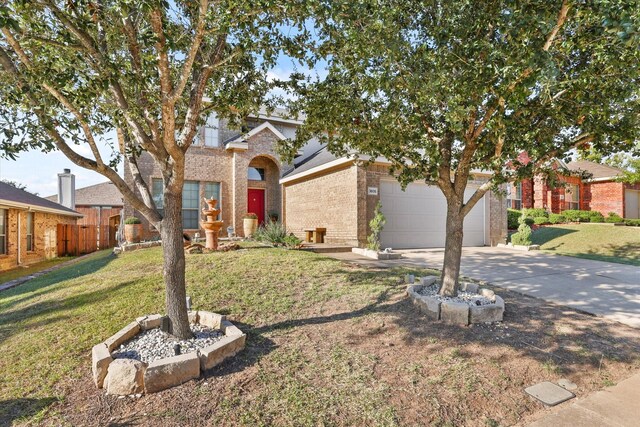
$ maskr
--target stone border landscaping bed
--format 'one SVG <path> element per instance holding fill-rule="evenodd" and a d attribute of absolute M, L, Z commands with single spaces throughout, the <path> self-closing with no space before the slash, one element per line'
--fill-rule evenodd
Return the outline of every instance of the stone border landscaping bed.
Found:
<path fill-rule="evenodd" d="M 380 260 L 387 260 L 400 259 L 402 256 L 402 254 L 390 251 L 378 251 L 362 248 L 355 247 L 351 249 L 353 253 L 370 258 Z"/>
<path fill-rule="evenodd" d="M 224 336 L 213 344 L 192 352 L 156 360 L 148 364 L 132 359 L 121 358 L 113 360 L 112 352 L 141 332 L 161 326 L 162 316 L 158 314 L 139 317 L 103 342 L 94 346 L 92 350 L 92 369 L 94 382 L 98 388 L 107 388 L 107 394 L 126 395 L 157 392 L 199 377 L 201 372 L 212 368 L 226 359 L 235 355 L 245 347 L 246 335 L 222 315 L 206 311 L 189 311 L 189 319 L 191 323 L 198 323 L 209 328 L 220 330 Z"/>
<path fill-rule="evenodd" d="M 461 290 L 470 293 L 476 293 L 481 297 L 486 298 L 492 302 L 491 304 L 477 305 L 471 305 L 466 302 L 451 300 L 443 300 L 441 297 L 425 295 L 422 292 L 423 288 L 432 286 L 436 283 L 437 277 L 423 277 L 418 280 L 418 283 L 412 283 L 413 276 L 409 276 L 407 290 L 407 294 L 414 304 L 431 320 L 440 320 L 446 323 L 463 325 L 467 325 L 475 323 L 485 323 L 502 321 L 505 306 L 504 300 L 490 289 L 480 288 L 478 284 L 465 282 L 461 282 Z"/>

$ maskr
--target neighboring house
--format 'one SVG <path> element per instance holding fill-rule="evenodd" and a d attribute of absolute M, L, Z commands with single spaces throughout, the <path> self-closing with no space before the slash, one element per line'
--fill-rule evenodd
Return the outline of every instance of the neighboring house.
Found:
<path fill-rule="evenodd" d="M 109 227 L 109 244 L 107 245 L 105 240 L 102 246 L 114 246 L 116 242 L 116 233 L 121 221 L 121 213 L 124 207 L 124 200 L 122 194 L 112 182 L 106 182 L 73 190 L 75 179 L 67 168 L 62 174 L 59 174 L 59 193 L 55 195 L 49 196 L 46 199 L 60 203 L 65 201 L 65 195 L 66 187 L 62 182 L 66 179 L 71 179 L 71 185 L 68 190 L 70 192 L 66 199 L 72 209 L 84 215 L 77 223 L 79 225 L 103 226 L 100 231 L 106 230 L 104 227 Z"/>
<path fill-rule="evenodd" d="M 553 188 L 546 183 L 541 177 L 525 180 L 509 187 L 507 193 L 507 206 L 515 209 L 528 208 L 543 208 L 553 213 L 559 213 L 565 210 L 574 209 L 597 211 L 606 216 L 612 212 L 626 218 L 640 218 L 640 184 L 628 184 L 615 181 L 624 172 L 614 167 L 589 161 L 582 160 L 566 163 L 558 161 L 558 166 L 572 172 L 560 177 L 566 185 Z M 582 178 L 582 172 L 586 172 L 589 178 Z"/>
<path fill-rule="evenodd" d="M 37 196 L 4 183 L 0 182 L 0 271 L 53 258 L 57 256 L 57 242 L 56 237 L 58 224 L 75 224 L 82 214 L 52 201 Z"/>
<path fill-rule="evenodd" d="M 410 184 L 403 192 L 399 183 L 389 173 L 390 162 L 380 158 L 365 168 L 360 162 L 348 157 L 337 158 L 323 148 L 286 173 L 282 179 L 285 204 L 284 220 L 288 228 L 301 238 L 305 228 L 326 227 L 326 241 L 354 245 L 365 245 L 367 236 L 370 232 L 369 223 L 373 217 L 376 204 L 380 200 L 386 223 L 381 234 L 382 247 L 403 248 L 444 247 L 446 235 L 446 199 L 439 188 L 418 182 Z M 474 246 L 495 245 L 504 241 L 506 233 L 506 210 L 504 199 L 490 191 L 477 204 L 465 219 L 463 246 Z M 467 190 L 468 198 L 483 180 L 483 172 L 476 172 L 476 181 L 470 182 Z"/>
<path fill-rule="evenodd" d="M 444 247 L 446 202 L 439 189 L 418 183 L 409 185 L 406 192 L 402 192 L 398 183 L 388 174 L 389 164 L 382 159 L 366 169 L 352 158 L 335 158 L 315 140 L 301 150 L 293 165 L 284 165 L 275 150 L 277 141 L 295 136 L 296 128 L 303 122 L 286 118 L 281 110 L 268 116 L 263 114 L 249 118 L 245 132 L 227 127 L 225 122 L 211 117 L 186 155 L 183 197 L 183 228 L 186 233 L 205 235 L 200 225 L 203 196 L 218 198 L 224 230 L 228 226 L 234 227 L 236 234 L 241 236 L 243 216 L 249 212 L 257 213 L 260 222 L 273 215 L 278 216 L 290 231 L 303 238 L 305 228 L 326 227 L 325 242 L 364 245 L 369 231 L 368 227 L 377 201 L 381 200 L 387 222 L 382 234 L 382 246 L 395 248 Z M 476 206 L 465 221 L 465 246 L 493 245 L 503 241 L 506 234 L 506 209 L 504 201 L 490 192 Z M 143 178 L 150 185 L 156 206 L 162 209 L 162 186 L 161 173 L 149 155 L 145 153 L 137 161 Z M 143 218 L 146 239 L 157 236 L 156 231 Z M 135 215 L 134 209 L 125 203 L 125 216 Z M 125 166 L 125 180 L 132 185 L 132 176 Z"/>

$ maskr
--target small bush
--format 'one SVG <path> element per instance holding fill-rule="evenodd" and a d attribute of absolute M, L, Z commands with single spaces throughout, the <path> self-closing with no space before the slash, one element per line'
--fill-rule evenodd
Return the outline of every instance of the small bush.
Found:
<path fill-rule="evenodd" d="M 534 224 L 539 225 L 549 224 L 549 218 L 548 218 L 544 216 L 540 216 L 538 217 L 534 217 Z"/>
<path fill-rule="evenodd" d="M 518 221 L 521 216 L 522 216 L 522 212 L 518 210 L 512 209 L 507 209 L 508 230 L 509 229 L 517 229 L 518 227 Z"/>
<path fill-rule="evenodd" d="M 302 240 L 300 239 L 292 233 L 284 237 L 283 242 L 286 247 L 291 249 L 295 249 L 300 247 L 302 243 Z"/>
<path fill-rule="evenodd" d="M 548 219 L 549 214 L 545 209 L 541 208 L 526 208 L 522 210 L 522 214 L 525 216 L 534 218 L 541 217 L 547 217 Z"/>
<path fill-rule="evenodd" d="M 567 220 L 565 216 L 561 214 L 557 214 L 551 213 L 549 216 L 549 222 L 552 224 L 559 224 L 567 222 Z"/>
<path fill-rule="evenodd" d="M 383 229 L 386 222 L 386 219 L 384 215 L 381 210 L 383 206 L 379 200 L 375 207 L 374 216 L 370 222 L 369 225 L 371 233 L 367 238 L 367 248 L 374 251 L 380 251 L 380 234 Z"/>
<path fill-rule="evenodd" d="M 590 222 L 593 223 L 601 223 L 605 222 L 605 218 L 604 217 L 600 212 L 596 211 L 589 211 L 591 212 L 590 217 Z"/>
<path fill-rule="evenodd" d="M 531 241 L 530 236 L 531 238 L 532 231 L 529 224 L 526 223 L 528 219 L 534 220 L 531 218 L 520 217 L 519 223 L 518 232 L 511 235 L 511 243 L 515 245 L 522 245 L 526 246 L 531 245 Z"/>
<path fill-rule="evenodd" d="M 124 220 L 125 224 L 141 224 L 141 220 L 139 218 L 135 217 L 129 217 Z"/>
<path fill-rule="evenodd" d="M 636 226 L 636 227 L 640 226 L 640 219 L 624 219 L 624 223 L 628 226 Z"/>
<path fill-rule="evenodd" d="M 623 218 L 618 215 L 618 214 L 614 212 L 610 212 L 608 215 L 608 216 L 605 221 L 608 223 L 619 223 L 624 221 Z"/>
<path fill-rule="evenodd" d="M 287 232 L 286 228 L 282 223 L 278 222 L 269 221 L 263 225 L 258 228 L 254 234 L 254 238 L 258 241 L 268 243 L 274 246 L 282 245 L 284 244 L 284 240 L 287 236 Z"/>
<path fill-rule="evenodd" d="M 530 227 L 530 226 L 534 224 L 534 218 L 530 217 L 526 217 L 524 216 L 520 219 L 523 220 L 526 225 Z M 520 223 L 520 220 L 519 221 Z"/>

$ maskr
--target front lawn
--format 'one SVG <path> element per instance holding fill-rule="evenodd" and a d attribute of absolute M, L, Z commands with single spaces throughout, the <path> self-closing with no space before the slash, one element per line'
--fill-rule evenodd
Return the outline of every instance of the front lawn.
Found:
<path fill-rule="evenodd" d="M 0 273 L 0 284 L 2 284 L 21 277 L 30 275 L 55 266 L 62 263 L 69 261 L 76 257 L 60 257 L 47 260 L 26 266 L 17 267 Z"/>
<path fill-rule="evenodd" d="M 608 224 L 592 224 L 588 223 L 577 225 L 556 225 L 543 227 L 535 231 L 531 238 L 534 244 L 541 245 L 541 249 L 561 255 L 566 255 L 603 261 L 613 262 L 636 265 L 640 265 L 640 227 L 616 226 Z"/>
<path fill-rule="evenodd" d="M 640 332 L 632 328 L 499 289 L 507 304 L 504 323 L 463 327 L 430 322 L 407 301 L 402 277 L 408 272 L 424 274 L 429 272 L 403 269 L 368 270 L 308 252 L 260 248 L 187 257 L 188 292 L 196 308 L 224 313 L 248 334 L 246 349 L 200 378 L 163 392 L 136 398 L 119 399 L 96 389 L 91 379 L 90 349 L 141 314 L 161 312 L 164 304 L 160 247 L 112 256 L 105 251 L 0 294 L 0 425 L 137 425 L 170 426 L 281 425 L 291 426 L 342 425 L 464 425 L 468 426 L 511 425 L 535 418 L 546 410 L 523 393 L 523 388 L 540 381 L 567 378 L 578 384 L 578 397 L 628 377 L 640 368 Z"/>

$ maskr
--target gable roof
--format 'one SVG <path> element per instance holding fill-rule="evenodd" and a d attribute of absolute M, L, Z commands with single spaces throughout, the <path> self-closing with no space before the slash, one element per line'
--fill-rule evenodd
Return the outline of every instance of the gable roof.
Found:
<path fill-rule="evenodd" d="M 571 161 L 567 164 L 567 168 L 572 171 L 578 171 L 580 170 L 588 172 L 592 175 L 592 180 L 611 180 L 621 175 L 623 171 L 614 167 L 585 160 Z"/>
<path fill-rule="evenodd" d="M 76 206 L 80 205 L 101 206 L 123 206 L 124 204 L 122 194 L 112 182 L 108 181 L 102 183 L 80 188 L 75 190 L 75 202 Z M 57 201 L 57 195 L 47 196 L 46 199 L 52 201 Z"/>
<path fill-rule="evenodd" d="M 52 201 L 35 195 L 0 181 L 0 207 L 5 207 L 22 209 L 26 209 L 69 216 L 82 217 L 83 215 L 77 212 Z"/>
<path fill-rule="evenodd" d="M 225 143 L 225 149 L 235 149 L 248 150 L 248 140 L 262 131 L 266 129 L 270 131 L 281 141 L 287 138 L 271 124 L 267 120 L 260 125 L 252 129 L 248 132 L 240 135 L 234 139 Z"/>

